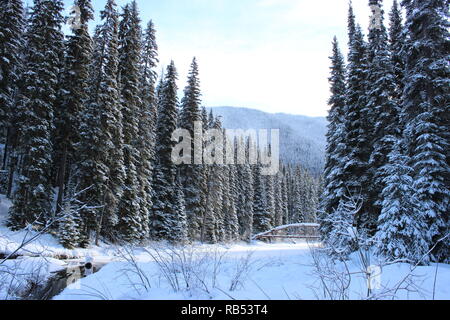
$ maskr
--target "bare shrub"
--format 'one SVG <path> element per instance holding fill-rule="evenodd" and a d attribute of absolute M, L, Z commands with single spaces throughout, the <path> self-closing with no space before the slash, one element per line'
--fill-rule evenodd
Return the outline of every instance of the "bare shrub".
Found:
<path fill-rule="evenodd" d="M 254 264 L 254 260 L 252 258 L 255 252 L 248 252 L 246 256 L 238 260 L 235 265 L 233 274 L 231 280 L 229 291 L 234 291 L 239 288 L 243 288 L 245 283 L 253 269 Z"/>
<path fill-rule="evenodd" d="M 135 290 L 139 294 L 141 294 L 141 288 L 147 293 L 151 287 L 151 283 L 149 278 L 139 265 L 139 264 L 136 260 L 133 249 L 128 246 L 124 246 L 117 249 L 118 256 L 127 262 L 127 267 L 122 269 L 121 271 L 127 278 L 130 284 Z M 133 280 L 131 276 L 135 276 L 138 280 L 138 281 Z"/>

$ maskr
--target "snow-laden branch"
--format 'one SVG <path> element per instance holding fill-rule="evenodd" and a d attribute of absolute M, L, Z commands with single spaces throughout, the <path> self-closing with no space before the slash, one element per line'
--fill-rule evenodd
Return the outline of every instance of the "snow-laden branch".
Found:
<path fill-rule="evenodd" d="M 285 225 L 277 227 L 265 232 L 257 234 L 252 237 L 252 240 L 257 240 L 257 239 L 268 235 L 274 232 L 285 230 L 291 228 L 300 228 L 304 227 L 309 228 L 319 228 L 320 226 L 320 224 L 312 223 L 296 223 L 298 224 L 293 224 Z"/>

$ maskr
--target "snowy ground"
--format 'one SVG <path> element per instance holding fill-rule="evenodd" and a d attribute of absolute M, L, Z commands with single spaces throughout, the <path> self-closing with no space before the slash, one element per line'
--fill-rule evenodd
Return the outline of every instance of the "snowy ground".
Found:
<path fill-rule="evenodd" d="M 67 250 L 60 244 L 56 238 L 49 234 L 40 235 L 37 238 L 37 233 L 31 230 L 29 231 L 24 230 L 18 232 L 14 232 L 10 230 L 5 226 L 7 218 L 8 211 L 12 203 L 2 195 L 0 195 L 0 253 L 5 254 L 11 254 L 35 257 L 57 258 L 72 259 L 83 258 L 87 256 L 105 256 L 105 259 L 112 255 L 112 248 L 104 244 L 100 247 L 93 247 L 90 249 L 85 249 Z M 27 245 L 22 246 L 23 242 Z"/>
<path fill-rule="evenodd" d="M 289 243 L 267 244 L 256 242 L 252 244 L 218 245 L 198 245 L 174 248 L 163 244 L 150 244 L 145 248 L 125 248 L 103 245 L 85 250 L 65 250 L 52 235 L 43 235 L 15 253 L 27 257 L 3 262 L 0 257 L 0 299 L 15 298 L 10 287 L 25 289 L 30 281 L 46 281 L 54 272 L 70 267 L 71 259 L 83 261 L 89 256 L 95 265 L 104 266 L 100 271 L 69 285 L 55 300 L 101 299 L 191 300 L 202 299 L 272 300 L 328 299 L 366 299 L 368 292 L 367 280 L 357 254 L 346 264 L 334 264 L 323 255 L 314 255 L 318 246 L 305 243 Z M 370 297 L 378 299 L 439 299 L 450 300 L 450 265 L 434 265 L 415 268 L 408 264 L 399 263 L 382 267 L 381 274 L 375 278 L 375 288 Z M 24 239 L 30 239 L 36 234 L 32 231 L 11 232 L 4 225 L 10 203 L 0 196 L 0 254 L 10 254 L 20 247 Z M 377 261 L 373 259 L 372 263 L 377 266 Z"/>
<path fill-rule="evenodd" d="M 305 243 L 293 244 L 265 244 L 257 243 L 253 245 L 235 245 L 227 248 L 218 246 L 200 246 L 195 249 L 174 249 L 179 253 L 189 256 L 192 250 L 199 261 L 206 260 L 205 264 L 188 261 L 184 264 L 177 261 L 173 268 L 167 267 L 160 268 L 161 263 L 156 263 L 152 257 L 142 249 L 137 249 L 134 253 L 136 264 L 123 261 L 112 262 L 97 273 L 68 288 L 55 299 L 111 299 L 186 300 L 207 299 L 226 300 L 230 299 L 243 300 L 294 300 L 331 298 L 324 295 L 323 287 L 314 267 L 309 245 Z M 437 270 L 436 287 L 434 290 L 436 265 L 428 267 L 419 267 L 412 272 L 412 277 L 407 277 L 411 272 L 411 266 L 407 264 L 397 264 L 382 268 L 380 288 L 373 291 L 373 297 L 380 299 L 434 299 L 450 299 L 450 266 L 441 264 Z M 352 273 L 350 285 L 345 294 L 345 299 L 367 299 L 367 280 L 361 272 L 356 254 L 348 264 L 350 273 Z M 214 257 L 217 252 L 225 254 L 219 268 L 215 282 L 212 267 L 215 263 Z M 180 284 L 179 290 L 175 290 L 168 280 L 176 277 Z M 232 288 L 236 275 L 241 275 L 238 285 Z M 336 267 L 338 273 L 346 270 L 339 263 Z M 164 261 L 171 266 L 172 255 Z M 247 269 L 242 267 L 248 259 L 249 265 Z M 332 280 L 328 279 L 330 287 L 335 286 Z M 336 292 L 334 299 L 338 299 L 340 295 Z M 169 277 L 163 275 L 171 272 Z M 185 270 L 187 276 L 182 275 Z"/>

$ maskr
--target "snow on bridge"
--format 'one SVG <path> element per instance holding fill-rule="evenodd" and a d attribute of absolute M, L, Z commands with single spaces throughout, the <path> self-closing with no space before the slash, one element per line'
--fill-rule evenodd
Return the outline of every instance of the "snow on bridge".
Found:
<path fill-rule="evenodd" d="M 299 223 L 295 224 L 292 224 L 280 226 L 259 234 L 253 236 L 251 240 L 272 239 L 295 239 L 316 240 L 320 240 L 320 236 L 319 231 L 320 225 L 315 223 Z"/>

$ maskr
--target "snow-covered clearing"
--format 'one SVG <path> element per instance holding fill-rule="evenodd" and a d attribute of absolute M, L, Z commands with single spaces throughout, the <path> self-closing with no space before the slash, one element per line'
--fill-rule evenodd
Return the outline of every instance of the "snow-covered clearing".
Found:
<path fill-rule="evenodd" d="M 70 267 L 70 258 L 82 262 L 89 256 L 95 265 L 105 265 L 101 270 L 70 285 L 54 299 L 135 299 L 158 300 L 192 300 L 203 299 L 226 300 L 259 300 L 340 299 L 366 299 L 368 292 L 367 278 L 355 253 L 350 262 L 334 264 L 322 254 L 317 254 L 318 244 L 309 244 L 305 242 L 268 244 L 259 242 L 248 244 L 220 245 L 195 245 L 184 247 L 172 247 L 159 243 L 150 244 L 146 247 L 124 248 L 104 244 L 89 249 L 65 250 L 52 235 L 43 235 L 16 252 L 19 259 L 4 261 L 0 260 L 0 299 L 14 298 L 10 288 L 26 289 L 30 281 L 45 281 L 54 272 Z M 378 299 L 441 299 L 450 300 L 450 265 L 435 265 L 415 268 L 409 264 L 398 263 L 382 267 L 380 276 L 374 279 L 376 285 L 370 297 Z M 5 198 L 0 198 L 0 254 L 10 254 L 20 247 L 24 239 L 29 239 L 36 235 L 33 231 L 12 232 L 5 227 L 6 214 L 10 204 Z M 375 269 L 378 262 L 373 258 Z"/>
<path fill-rule="evenodd" d="M 256 243 L 252 245 L 214 246 L 205 246 L 171 249 L 158 248 L 165 251 L 166 257 L 163 261 L 153 258 L 155 251 L 137 248 L 134 252 L 135 262 L 118 261 L 110 263 L 97 273 L 68 288 L 55 299 L 115 299 L 184 300 L 209 299 L 224 300 L 232 299 L 241 300 L 290 300 L 331 298 L 324 294 L 324 288 L 313 262 L 309 245 L 305 243 L 291 244 L 268 244 Z M 412 277 L 407 277 L 411 270 L 410 264 L 396 264 L 384 267 L 380 276 L 381 285 L 378 290 L 374 290 L 372 297 L 382 299 L 434 299 L 450 299 L 450 266 L 446 265 L 419 267 L 412 272 Z M 366 299 L 368 290 L 366 278 L 361 272 L 356 254 L 348 264 L 351 281 L 343 296 L 347 299 Z M 328 287 L 336 286 L 345 276 L 332 279 L 333 273 L 328 273 Z M 337 275 L 347 274 L 343 264 L 338 264 L 335 268 Z M 178 281 L 178 288 L 174 289 L 173 281 Z M 433 286 L 437 269 L 436 288 Z M 187 257 L 178 261 L 178 256 Z M 340 298 L 337 291 L 334 299 Z M 215 265 L 219 270 L 215 274 Z M 190 260 L 192 254 L 195 261 Z M 218 256 L 222 257 L 218 263 Z"/>

